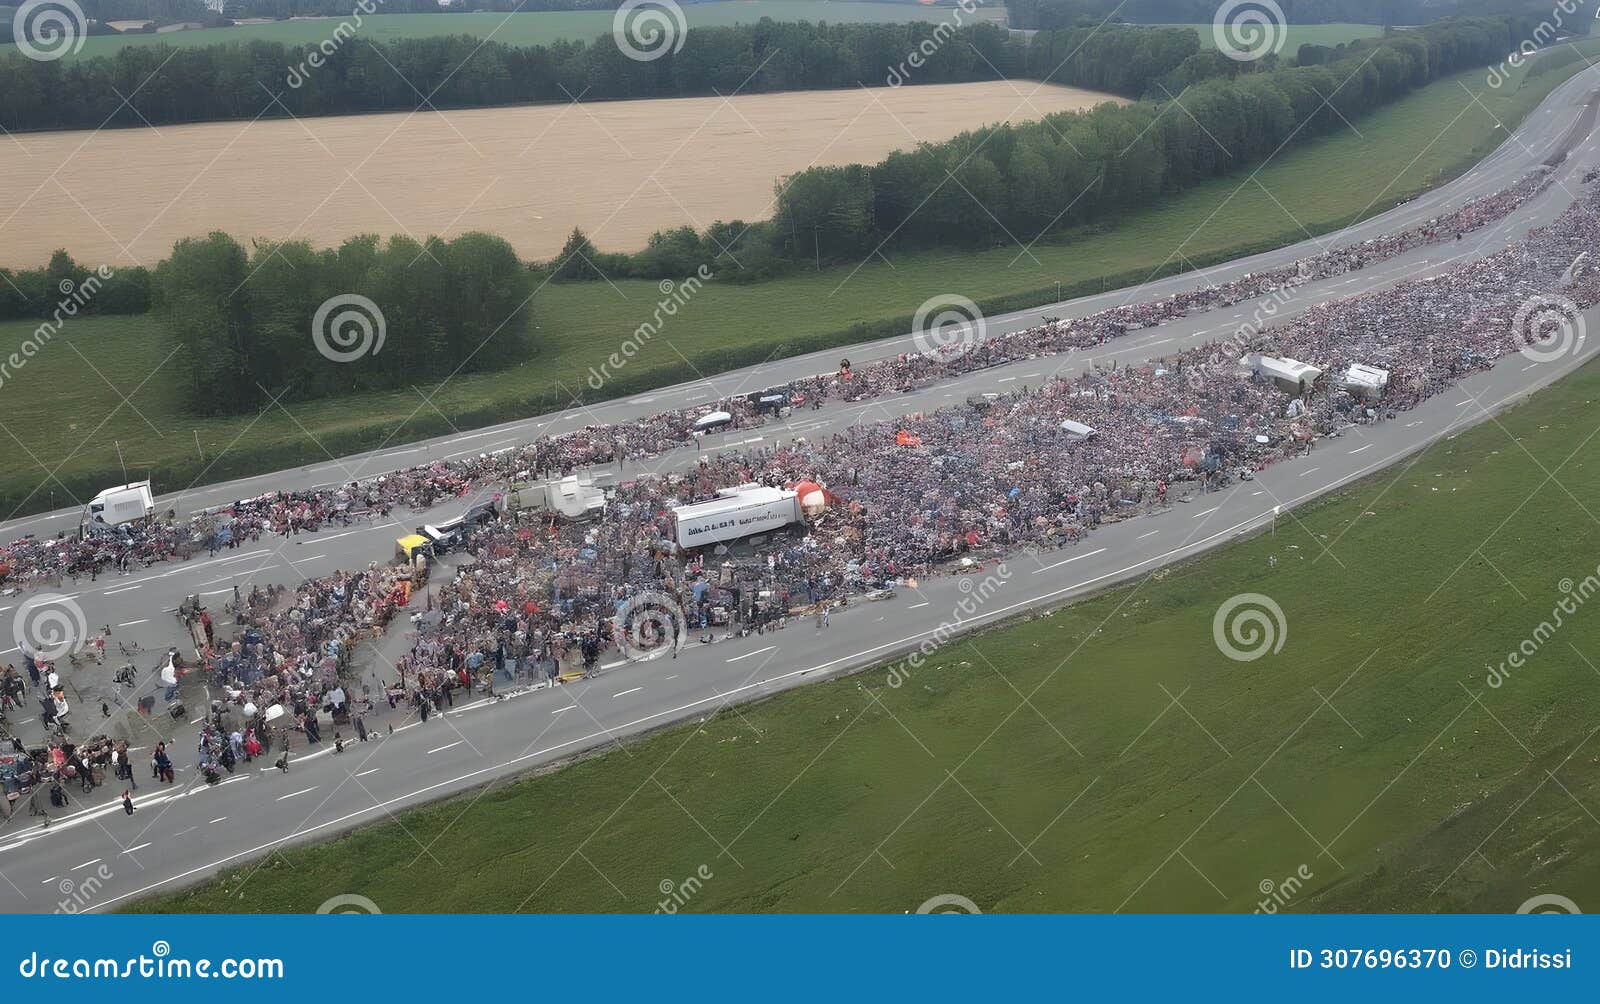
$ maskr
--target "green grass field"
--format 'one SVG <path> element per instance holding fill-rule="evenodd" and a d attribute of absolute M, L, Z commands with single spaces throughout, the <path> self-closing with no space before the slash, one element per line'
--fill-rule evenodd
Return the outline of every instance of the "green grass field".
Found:
<path fill-rule="evenodd" d="M 1015 247 L 984 252 L 895 255 L 892 266 L 879 262 L 749 286 L 712 283 L 664 326 L 605 391 L 610 397 L 724 367 L 732 351 L 753 362 L 826 341 L 839 344 L 905 327 L 920 303 L 939 293 L 961 293 L 989 306 L 1048 302 L 1057 291 L 1136 283 L 1157 269 L 1230 257 L 1242 249 L 1287 243 L 1378 211 L 1464 170 L 1500 141 L 1498 121 L 1513 126 L 1557 83 L 1584 63 L 1570 49 L 1536 63 L 1544 73 L 1486 92 L 1481 71 L 1444 80 L 1359 122 L 1360 135 L 1347 131 L 1288 152 L 1255 174 L 1221 178 L 1099 232 L 1034 246 L 1028 256 Z M 14 461 L 0 471 L 0 516 L 62 505 L 122 479 L 117 443 L 131 475 L 150 473 L 164 491 L 450 431 L 439 411 L 461 428 L 542 410 L 583 389 L 584 376 L 650 316 L 660 295 L 653 281 L 546 285 L 532 303 L 542 350 L 535 358 L 501 373 L 450 380 L 428 403 L 413 391 L 304 403 L 259 417 L 198 420 L 182 414 L 171 384 L 186 360 L 165 357 L 155 320 L 143 316 L 72 320 L 45 350 L 5 381 L 0 435 Z M 0 323 L 0 359 L 27 338 L 33 324 Z M 429 393 L 448 375 L 418 362 L 415 384 Z"/>
<path fill-rule="evenodd" d="M 1301 44 L 1313 44 L 1332 47 L 1362 38 L 1380 36 L 1383 32 L 1383 27 L 1376 25 L 1341 23 L 1324 24 L 1289 24 L 1285 42 L 1280 51 L 1280 58 L 1293 59 Z M 1168 25 L 1174 27 L 1191 27 L 1198 33 L 1203 48 L 1217 48 L 1212 23 L 1200 24 Z"/>
<path fill-rule="evenodd" d="M 377 14 L 366 17 L 355 35 L 379 41 L 446 35 L 473 35 L 513 45 L 531 45 L 563 40 L 589 40 L 612 33 L 613 11 L 561 11 L 547 12 L 444 14 Z M 726 2 L 683 4 L 688 29 L 752 23 L 766 17 L 778 21 L 826 21 L 830 23 L 892 23 L 941 20 L 945 12 L 918 4 L 807 0 L 731 0 Z M 125 47 L 166 43 L 175 46 L 205 46 L 220 42 L 261 40 L 308 46 L 319 45 L 342 19 L 327 18 L 240 25 L 226 28 L 197 29 L 159 33 L 91 36 L 72 58 L 90 58 L 113 53 Z"/>
<path fill-rule="evenodd" d="M 319 846 L 288 850 L 195 889 L 136 906 L 171 911 L 309 911 L 335 892 L 368 895 L 386 912 L 652 911 L 661 881 L 712 872 L 685 911 L 908 911 L 938 893 L 964 894 L 986 911 L 1254 911 L 1268 883 L 1304 883 L 1279 909 L 1510 912 L 1535 893 L 1559 892 L 1586 907 L 1600 901 L 1600 599 L 1577 609 L 1498 690 L 1487 685 L 1485 664 L 1501 664 L 1566 595 L 1557 583 L 1599 574 L 1600 526 L 1587 503 L 1600 493 L 1600 366 L 1591 366 L 1499 418 L 1435 445 L 1414 464 L 1383 472 L 1280 521 L 1278 529 L 1065 608 L 948 645 L 896 689 L 883 667 L 682 725 L 547 774 L 423 808 Z M 1283 649 L 1252 662 L 1229 661 L 1212 642 L 1213 615 L 1231 595 L 1266 593 L 1284 610 Z"/>

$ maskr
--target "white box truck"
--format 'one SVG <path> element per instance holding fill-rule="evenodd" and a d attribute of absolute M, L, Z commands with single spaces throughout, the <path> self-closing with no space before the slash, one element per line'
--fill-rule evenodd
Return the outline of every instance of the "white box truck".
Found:
<path fill-rule="evenodd" d="M 150 481 L 147 480 L 102 490 L 89 502 L 87 515 L 88 521 L 96 525 L 115 526 L 151 516 L 155 508 Z"/>
<path fill-rule="evenodd" d="M 685 549 L 699 548 L 775 530 L 802 521 L 803 515 L 796 491 L 749 484 L 719 490 L 714 499 L 672 508 L 676 544 Z"/>

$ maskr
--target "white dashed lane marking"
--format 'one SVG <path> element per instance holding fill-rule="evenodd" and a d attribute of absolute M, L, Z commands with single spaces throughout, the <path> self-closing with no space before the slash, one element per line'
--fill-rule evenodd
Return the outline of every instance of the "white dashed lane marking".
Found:
<path fill-rule="evenodd" d="M 1091 551 L 1068 558 L 1062 560 L 1049 565 L 1046 565 L 1034 570 L 1033 574 L 1039 574 L 1046 571 L 1104 552 L 1107 549 L 1103 547 Z"/>
<path fill-rule="evenodd" d="M 280 801 L 316 790 L 315 786 L 304 789 L 280 796 L 276 800 Z"/>
<path fill-rule="evenodd" d="M 773 650 L 778 646 L 769 646 L 745 654 L 727 659 L 726 663 L 732 663 Z"/>
<path fill-rule="evenodd" d="M 614 698 L 618 698 L 642 691 L 644 687 L 635 687 L 613 695 Z"/>
<path fill-rule="evenodd" d="M 458 740 L 458 741 L 439 747 L 427 751 L 426 755 L 431 755 L 434 753 L 445 751 L 463 744 L 464 740 Z"/>

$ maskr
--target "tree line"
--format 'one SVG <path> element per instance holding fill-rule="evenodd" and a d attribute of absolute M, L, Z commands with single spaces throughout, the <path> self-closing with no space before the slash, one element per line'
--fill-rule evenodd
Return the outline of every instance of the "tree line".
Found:
<path fill-rule="evenodd" d="M 152 285 L 153 302 L 169 345 L 181 352 L 184 407 L 197 415 L 220 415 L 255 410 L 273 399 L 298 400 L 370 390 L 433 386 L 455 373 L 487 371 L 526 361 L 534 348 L 529 329 L 529 303 L 534 291 L 533 276 L 502 238 L 472 232 L 451 240 L 355 237 L 336 248 L 315 249 L 305 242 L 256 242 L 248 251 L 226 233 L 178 241 L 171 256 L 156 267 Z"/>
<path fill-rule="evenodd" d="M 259 39 L 200 47 L 130 46 L 103 57 L 36 62 L 13 50 L 0 53 L 0 124 L 10 131 L 174 123 L 288 115 L 298 117 L 416 109 L 425 94 L 438 109 L 546 102 L 686 96 L 877 86 L 936 30 L 930 24 L 846 24 L 780 23 L 765 19 L 754 25 L 696 28 L 682 35 L 683 48 L 647 62 L 627 57 L 612 36 L 523 47 L 463 35 L 376 41 L 361 37 L 309 49 Z M 909 78 L 912 83 L 965 82 L 1023 75 L 1023 44 L 997 25 L 975 24 L 956 29 Z M 136 94 L 132 107 L 124 107 L 119 94 Z"/>
<path fill-rule="evenodd" d="M 73 291 L 84 285 L 92 270 L 74 261 L 65 250 L 57 250 L 45 267 L 28 270 L 0 269 L 0 321 L 49 318 L 61 302 L 71 296 Z M 111 278 L 98 280 L 92 297 L 86 298 L 76 313 L 87 315 L 145 313 L 150 306 L 150 274 L 142 267 L 117 268 L 113 265 Z"/>
<path fill-rule="evenodd" d="M 1319 65 L 1288 66 L 1261 59 L 1264 69 L 1202 79 L 1183 92 L 1172 72 L 1153 81 L 1182 94 L 1180 111 L 1169 97 L 1050 115 L 1041 120 L 968 131 L 945 142 L 892 153 L 878 164 L 814 167 L 781 180 L 775 187 L 775 213 L 766 222 L 717 222 L 701 233 L 686 227 L 655 234 L 643 252 L 605 255 L 576 230 L 553 265 L 557 281 L 626 277 L 669 277 L 690 274 L 695 262 L 712 261 L 720 279 L 755 282 L 798 267 L 860 262 L 880 249 L 975 248 L 1022 243 L 1138 210 L 1209 178 L 1252 166 L 1283 148 L 1333 131 L 1435 79 L 1503 58 L 1528 27 L 1511 18 L 1450 20 L 1333 50 Z M 1115 65 L 1076 71 L 1104 86 L 1138 86 L 1138 81 L 1119 81 Z M 1115 52 L 1119 36 L 1147 33 L 1152 29 L 1102 29 Z M 1170 65 L 1184 50 L 1151 45 L 1166 54 L 1148 69 Z"/>
<path fill-rule="evenodd" d="M 1352 23 L 1378 25 L 1419 25 L 1443 19 L 1474 16 L 1525 15 L 1540 19 L 1549 18 L 1557 0 L 1277 0 L 1288 24 Z M 1154 24 L 1210 24 L 1218 9 L 1217 0 L 1007 0 L 1006 7 L 1011 27 L 1027 29 L 1049 29 L 1096 24 L 1104 20 Z M 1567 17 L 1569 31 L 1588 34 L 1587 19 Z M 1578 0 L 1579 5 L 1593 10 L 1594 0 Z"/>

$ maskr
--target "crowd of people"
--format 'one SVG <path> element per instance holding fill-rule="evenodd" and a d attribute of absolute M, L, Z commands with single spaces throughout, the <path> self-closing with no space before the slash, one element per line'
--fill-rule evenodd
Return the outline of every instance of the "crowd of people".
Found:
<path fill-rule="evenodd" d="M 337 488 L 273 492 L 176 519 L 174 514 L 87 535 L 28 536 L 0 546 L 0 580 L 27 586 L 67 576 L 94 577 L 105 571 L 127 571 L 159 561 L 240 545 L 273 535 L 287 536 L 369 516 L 383 516 L 396 504 L 420 510 L 486 485 L 615 462 L 622 457 L 646 458 L 695 443 L 694 420 L 712 409 L 728 412 L 734 429 L 762 424 L 770 410 L 747 396 L 667 412 L 614 425 L 593 425 L 566 435 L 540 438 L 513 451 L 421 465 Z M 857 401 L 902 392 L 983 368 L 1099 344 L 1118 335 L 1198 311 L 1236 304 L 1303 281 L 1330 277 L 1363 268 L 1427 244 L 1450 240 L 1504 218 L 1551 185 L 1551 170 L 1543 166 L 1502 191 L 1469 202 L 1460 209 L 1395 234 L 1324 252 L 1274 269 L 1148 301 L 1124 305 L 932 353 L 912 353 L 799 381 L 791 387 L 794 402 L 816 404 L 829 400 Z"/>
<path fill-rule="evenodd" d="M 538 681 L 589 668 L 639 635 L 637 622 L 648 622 L 657 638 L 781 628 L 795 614 L 1026 547 L 1058 547 L 1078 541 L 1098 525 L 1160 502 L 1178 482 L 1207 486 L 1305 451 L 1314 439 L 1415 405 L 1527 344 L 1524 304 L 1543 295 L 1583 308 L 1600 301 L 1600 269 L 1573 266 L 1600 241 L 1600 194 L 1591 186 L 1552 222 L 1505 249 L 1430 277 L 1308 309 L 1280 325 L 1253 332 L 1238 351 L 1304 360 L 1323 374 L 1310 387 L 1289 388 L 1200 347 L 1137 366 L 1096 366 L 1080 375 L 819 437 L 703 456 L 686 472 L 636 478 L 618 485 L 599 519 L 571 523 L 545 514 L 491 522 L 470 531 L 465 546 L 474 559 L 430 587 L 417 567 L 386 563 L 309 580 L 292 591 L 255 589 L 233 601 L 238 628 L 232 639 L 200 645 L 200 665 L 219 694 L 198 752 L 208 780 L 298 734 L 320 742 L 319 713 L 364 735 L 374 695 L 347 691 L 352 653 L 361 638 L 377 638 L 404 607 L 410 616 L 407 650 L 395 662 L 399 682 L 378 697 L 426 716 L 466 689 L 492 692 L 496 681 Z M 905 390 L 983 366 L 1055 353 L 1196 308 L 1239 302 L 1300 278 L 1336 274 L 1499 219 L 1551 184 L 1542 170 L 1497 195 L 1418 228 L 1120 314 L 1108 312 L 991 338 L 965 351 L 906 356 L 801 382 L 797 394 L 841 398 Z M 541 440 L 498 456 L 429 464 L 337 490 L 275 493 L 193 517 L 211 547 L 270 532 L 289 535 L 387 505 L 428 505 L 494 482 L 668 449 L 692 440 L 693 410 Z M 801 532 L 775 534 L 761 544 L 685 554 L 673 545 L 672 508 L 740 483 L 791 485 L 804 480 L 826 485 L 833 502 Z M 1355 362 L 1389 371 L 1388 387 L 1377 400 L 1337 379 Z M 184 536 L 176 524 L 127 533 L 142 561 L 160 557 L 160 541 Z M 9 551 L 13 576 L 28 582 L 42 570 L 28 561 L 67 549 L 42 543 Z M 724 401 L 736 422 L 760 420 L 754 405 Z M 428 590 L 421 610 L 408 602 L 416 589 Z"/>
<path fill-rule="evenodd" d="M 1177 482 L 1207 484 L 1303 453 L 1316 438 L 1411 407 L 1526 345 L 1531 332 L 1516 330 L 1524 303 L 1550 295 L 1581 309 L 1600 301 L 1600 268 L 1572 272 L 1572 264 L 1600 240 L 1600 198 L 1592 189 L 1552 223 L 1502 251 L 1431 277 L 1312 308 L 1284 324 L 1254 333 L 1239 354 L 1255 352 L 1310 362 L 1324 374 L 1307 388 L 1289 388 L 1238 364 L 1214 367 L 1209 346 L 1131 367 L 1099 366 L 1077 376 L 816 438 L 702 457 L 690 472 L 622 483 L 598 523 L 491 524 L 473 543 L 476 560 L 442 590 L 439 616 L 422 627 L 408 658 L 417 667 L 452 667 L 474 655 L 507 674 L 593 661 L 595 651 L 625 646 L 623 618 L 638 597 L 659 596 L 691 632 L 715 625 L 756 629 L 816 605 L 999 555 L 1020 546 L 1053 547 L 1077 541 L 1100 523 L 1160 501 Z M 743 483 L 793 484 L 805 479 L 826 484 L 837 501 L 801 535 L 777 535 L 761 547 L 685 555 L 672 547 L 671 506 Z M 1387 370 L 1391 380 L 1380 399 L 1338 379 L 1355 362 Z M 1094 435 L 1069 434 L 1063 423 L 1091 427 Z"/>

